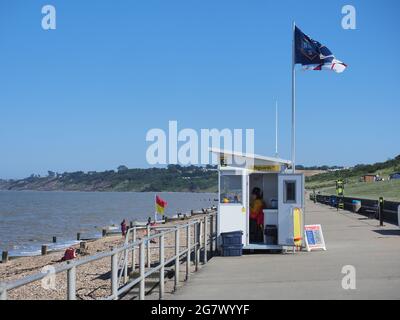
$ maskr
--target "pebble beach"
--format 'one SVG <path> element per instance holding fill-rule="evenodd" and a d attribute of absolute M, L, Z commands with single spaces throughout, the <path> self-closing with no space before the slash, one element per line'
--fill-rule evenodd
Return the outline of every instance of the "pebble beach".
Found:
<path fill-rule="evenodd" d="M 107 257 L 78 267 L 76 271 L 76 291 L 77 299 L 90 300 L 106 298 L 111 293 L 111 283 L 110 279 L 111 261 L 110 257 Z M 0 263 L 0 282 L 8 282 L 41 272 L 45 267 L 50 266 L 56 268 L 67 263 L 61 261 L 65 251 L 53 252 L 43 256 L 21 257 L 12 259 L 6 263 Z M 36 281 L 25 286 L 8 291 L 8 299 L 15 300 L 59 300 L 66 299 L 67 295 L 67 273 L 63 272 L 56 275 L 55 286 L 43 286 L 42 281 Z M 76 260 L 85 258 L 100 253 L 110 251 L 114 248 L 123 245 L 125 240 L 123 236 L 119 234 L 104 237 L 99 239 L 86 242 L 86 248 L 83 253 L 78 253 Z M 166 248 L 165 253 L 166 259 L 173 256 L 174 252 L 174 233 L 166 234 L 165 241 Z M 159 261 L 158 248 L 158 240 L 151 244 L 151 259 L 152 263 Z M 180 230 L 180 242 L 181 246 L 186 245 L 186 234 L 184 230 Z M 187 223 L 189 219 L 176 221 L 163 225 L 167 227 L 182 223 Z M 145 230 L 138 230 L 137 239 L 143 238 Z M 138 265 L 138 250 L 136 250 L 136 262 Z M 72 247 L 79 249 L 79 244 Z M 204 215 L 200 215 L 193 218 L 200 218 Z M 129 261 L 131 261 L 131 252 L 129 255 Z"/>

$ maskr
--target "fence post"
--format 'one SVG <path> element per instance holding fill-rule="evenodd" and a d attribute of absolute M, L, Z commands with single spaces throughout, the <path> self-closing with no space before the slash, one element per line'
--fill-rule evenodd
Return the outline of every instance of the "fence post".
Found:
<path fill-rule="evenodd" d="M 111 292 L 113 300 L 117 300 L 118 298 L 117 294 L 118 288 L 118 255 L 119 254 L 115 253 L 111 256 Z"/>
<path fill-rule="evenodd" d="M 69 269 L 68 268 L 67 277 L 68 296 L 68 300 L 76 300 L 76 267 L 74 266 Z M 70 264 L 70 262 L 67 263 Z"/>
<path fill-rule="evenodd" d="M 210 232 L 209 239 L 210 251 L 210 255 L 213 256 L 213 224 L 214 216 L 210 216 Z"/>
<path fill-rule="evenodd" d="M 159 244 L 159 249 L 160 265 L 161 265 L 159 277 L 160 285 L 159 289 L 160 289 L 159 295 L 159 299 L 162 300 L 164 297 L 164 275 L 165 269 L 164 262 L 165 264 L 164 253 L 164 237 L 163 233 L 160 237 Z"/>
<path fill-rule="evenodd" d="M 7 263 L 9 259 L 9 255 L 8 251 L 2 251 L 2 262 L 3 264 Z"/>
<path fill-rule="evenodd" d="M 189 279 L 190 275 L 190 267 L 191 253 L 190 236 L 190 226 L 191 225 L 187 224 L 186 229 L 187 251 L 186 268 L 186 281 Z"/>
<path fill-rule="evenodd" d="M 134 273 L 136 268 L 136 249 L 135 251 L 136 247 L 134 246 L 133 245 L 132 254 L 132 273 Z M 133 236 L 132 234 L 133 239 L 132 239 L 134 244 L 136 241 L 136 227 L 137 226 L 133 227 Z"/>
<path fill-rule="evenodd" d="M 194 258 L 195 272 L 199 271 L 198 270 L 198 242 L 199 232 L 198 228 L 199 224 L 197 220 L 194 225 Z"/>
<path fill-rule="evenodd" d="M 145 273 L 145 247 L 144 249 L 145 244 L 144 241 L 140 243 L 139 248 L 139 270 L 140 274 L 139 293 L 139 298 L 140 300 L 144 300 L 145 296 L 145 277 L 144 279 Z"/>
<path fill-rule="evenodd" d="M 128 265 L 129 253 L 128 249 L 125 249 L 124 252 L 124 283 L 125 285 L 128 281 Z"/>
<path fill-rule="evenodd" d="M 147 267 L 150 268 L 151 266 L 151 259 L 150 244 L 150 240 L 148 240 L 147 242 L 146 240 L 147 248 Z M 148 225 L 147 228 L 147 237 L 150 237 L 151 233 L 150 225 Z"/>
<path fill-rule="evenodd" d="M 379 217 L 380 225 L 381 227 L 385 224 L 383 222 L 384 218 L 383 220 L 384 206 L 384 199 L 385 198 L 381 197 L 379 199 L 379 205 L 378 203 L 379 209 Z"/>
<path fill-rule="evenodd" d="M 204 224 L 203 222 L 204 228 L 204 240 L 203 238 L 204 243 L 203 245 L 204 249 L 203 264 L 206 264 L 207 262 L 207 244 L 208 236 L 207 223 L 208 218 L 207 215 L 204 219 Z"/>
<path fill-rule="evenodd" d="M 218 254 L 218 240 L 217 231 L 218 219 L 216 215 L 215 217 L 215 221 L 213 237 L 214 237 L 214 246 L 215 254 Z"/>
<path fill-rule="evenodd" d="M 400 204 L 398 207 L 398 226 L 400 226 Z"/>
<path fill-rule="evenodd" d="M 86 241 L 81 241 L 79 245 L 80 245 L 80 250 L 83 251 L 87 250 L 88 246 L 87 248 L 87 244 Z"/>
<path fill-rule="evenodd" d="M 212 256 L 214 256 L 217 249 L 217 245 L 216 240 L 217 242 L 217 237 L 215 236 L 216 230 L 215 230 L 216 228 L 215 223 L 216 225 L 215 219 L 216 221 L 214 214 L 211 218 L 210 235 L 210 249 Z"/>
<path fill-rule="evenodd" d="M 201 218 L 199 221 L 198 219 L 197 228 L 198 232 L 197 239 L 197 247 L 196 245 L 197 251 L 197 257 L 196 262 L 197 266 L 196 267 L 196 271 L 198 268 L 198 266 L 200 262 L 200 257 L 202 242 L 201 244 L 202 234 L 202 224 L 203 220 Z"/>
<path fill-rule="evenodd" d="M 7 300 L 7 293 L 6 284 L 4 283 L 0 283 L 0 300 L 5 301 L 3 300 Z"/>
<path fill-rule="evenodd" d="M 178 287 L 179 281 L 179 276 L 180 258 L 180 248 L 179 241 L 180 243 L 179 234 L 180 229 L 178 228 L 176 228 L 175 233 L 175 257 L 176 255 L 175 264 L 175 271 L 174 286 L 174 290 L 176 291 Z"/>

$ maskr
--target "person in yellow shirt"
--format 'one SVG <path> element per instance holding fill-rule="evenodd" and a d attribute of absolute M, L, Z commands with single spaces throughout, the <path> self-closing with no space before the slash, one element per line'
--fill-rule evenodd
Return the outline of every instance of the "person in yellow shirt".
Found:
<path fill-rule="evenodd" d="M 250 243 L 262 243 L 264 240 L 264 216 L 263 209 L 265 208 L 265 204 L 263 200 L 263 196 L 260 188 L 257 187 L 252 190 L 250 205 Z"/>

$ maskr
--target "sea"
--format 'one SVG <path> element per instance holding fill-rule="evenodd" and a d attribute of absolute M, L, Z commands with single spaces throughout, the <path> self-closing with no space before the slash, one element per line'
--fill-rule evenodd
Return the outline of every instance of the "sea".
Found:
<path fill-rule="evenodd" d="M 119 192 L 75 192 L 51 191 L 47 192 L 37 191 L 0 191 L 0 251 L 8 251 L 11 257 L 40 255 L 42 244 L 48 244 L 50 250 L 59 250 L 77 243 L 76 239 L 77 233 L 81 233 L 81 238 L 91 239 L 101 237 L 102 228 L 114 226 L 117 230 L 122 220 L 141 222 L 147 221 L 148 217 L 154 218 L 154 207 L 155 193 Z M 217 204 L 216 200 L 217 195 L 213 193 L 157 193 L 162 199 L 166 200 L 168 204 L 164 215 L 172 217 L 178 213 L 189 214 L 191 210 L 200 210 Z M 53 236 L 57 237 L 57 243 L 52 243 Z"/>

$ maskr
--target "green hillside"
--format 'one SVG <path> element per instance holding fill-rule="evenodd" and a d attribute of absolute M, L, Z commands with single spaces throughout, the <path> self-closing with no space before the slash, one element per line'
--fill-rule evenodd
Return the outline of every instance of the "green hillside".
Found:
<path fill-rule="evenodd" d="M 196 166 L 190 166 L 170 165 L 166 168 L 129 169 L 125 166 L 121 166 L 116 170 L 110 170 L 102 172 L 66 172 L 61 174 L 49 171 L 48 175 L 45 178 L 34 174 L 27 178 L 18 180 L 0 180 L 0 190 L 31 190 L 50 191 L 54 190 L 75 191 L 126 191 L 149 192 L 159 192 L 163 191 L 174 192 L 216 192 L 218 187 L 218 174 L 215 167 L 211 166 L 202 167 Z"/>
<path fill-rule="evenodd" d="M 306 178 L 306 189 L 315 189 L 323 194 L 336 194 L 335 185 L 337 179 L 342 179 L 346 182 L 345 189 L 345 195 L 349 196 L 369 198 L 378 198 L 382 195 L 386 200 L 400 201 L 400 180 L 395 180 L 389 181 L 389 175 L 395 172 L 400 172 L 400 155 L 395 158 L 390 160 L 369 165 L 358 165 L 350 169 L 328 172 L 310 177 Z M 377 174 L 385 180 L 383 181 L 367 183 L 360 182 L 360 178 L 366 174 Z"/>
<path fill-rule="evenodd" d="M 363 183 L 361 182 L 349 184 L 345 186 L 345 195 L 348 196 L 364 198 L 371 199 L 377 199 L 382 196 L 387 200 L 396 201 L 400 201 L 400 180 L 393 180 L 391 181 L 386 181 L 371 183 Z M 335 186 L 330 188 L 321 189 L 321 193 L 331 195 L 336 193 Z"/>

